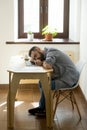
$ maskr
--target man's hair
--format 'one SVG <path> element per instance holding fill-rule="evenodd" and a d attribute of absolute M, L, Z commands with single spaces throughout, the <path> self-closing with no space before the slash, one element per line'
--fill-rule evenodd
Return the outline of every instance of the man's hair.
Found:
<path fill-rule="evenodd" d="M 39 47 L 36 46 L 33 46 L 29 51 L 29 56 L 31 56 L 31 52 L 37 50 L 35 49 Z"/>

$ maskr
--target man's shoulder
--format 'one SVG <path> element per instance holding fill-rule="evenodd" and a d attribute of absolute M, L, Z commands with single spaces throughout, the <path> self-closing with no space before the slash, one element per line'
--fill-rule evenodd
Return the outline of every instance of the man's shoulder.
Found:
<path fill-rule="evenodd" d="M 59 51 L 58 49 L 54 48 L 46 48 L 44 49 L 48 52 Z"/>

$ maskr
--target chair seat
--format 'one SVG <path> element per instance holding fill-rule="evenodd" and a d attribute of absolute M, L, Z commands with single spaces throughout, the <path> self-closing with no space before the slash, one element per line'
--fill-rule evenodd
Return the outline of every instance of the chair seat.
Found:
<path fill-rule="evenodd" d="M 71 90 L 75 88 L 79 85 L 79 82 L 76 83 L 76 84 L 71 87 L 63 88 L 57 89 L 60 90 Z"/>

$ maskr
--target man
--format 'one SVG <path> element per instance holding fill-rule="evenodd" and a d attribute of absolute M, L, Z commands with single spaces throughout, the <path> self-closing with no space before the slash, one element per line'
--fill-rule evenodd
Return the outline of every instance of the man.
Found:
<path fill-rule="evenodd" d="M 53 69 L 52 79 L 51 84 L 51 88 L 52 90 L 62 88 L 73 87 L 77 82 L 79 78 L 79 73 L 76 69 L 76 68 L 74 64 L 69 57 L 70 56 L 68 56 L 59 50 L 52 48 L 44 48 L 44 50 L 43 50 L 36 46 L 32 47 L 29 51 L 29 55 L 31 58 L 31 62 L 39 66 L 43 66 L 46 69 Z M 36 108 L 34 108 L 27 111 L 31 114 L 40 116 L 41 115 L 45 115 L 45 99 L 42 87 L 41 82 L 39 82 L 39 86 L 41 94 L 41 97 L 39 102 L 39 106 Z"/>

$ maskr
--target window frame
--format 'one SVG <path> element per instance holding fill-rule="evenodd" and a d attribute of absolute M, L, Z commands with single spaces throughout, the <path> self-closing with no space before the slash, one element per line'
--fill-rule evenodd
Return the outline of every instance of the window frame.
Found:
<path fill-rule="evenodd" d="M 24 10 L 23 4 L 24 6 L 24 0 L 18 0 L 18 38 L 27 38 L 27 33 L 24 33 L 24 11 L 23 8 Z M 63 33 L 58 32 L 58 36 L 57 34 L 56 38 L 68 38 L 69 36 L 69 0 L 64 0 L 64 16 L 63 29 Z M 43 14 L 43 17 L 42 16 L 40 13 L 40 23 L 43 24 L 41 25 L 40 26 L 40 33 L 34 33 L 34 37 L 37 38 L 43 38 L 43 36 L 41 34 L 41 29 L 42 25 L 43 25 L 43 27 L 48 24 L 45 23 L 48 22 L 47 19 L 48 15 L 44 16 Z M 47 0 L 40 0 L 40 5 L 44 5 L 43 8 L 47 5 Z M 45 17 L 45 22 L 43 18 L 44 17 Z"/>

